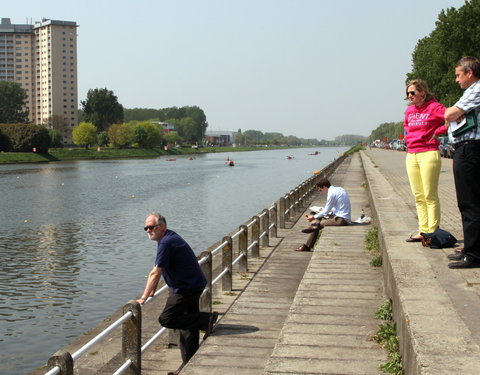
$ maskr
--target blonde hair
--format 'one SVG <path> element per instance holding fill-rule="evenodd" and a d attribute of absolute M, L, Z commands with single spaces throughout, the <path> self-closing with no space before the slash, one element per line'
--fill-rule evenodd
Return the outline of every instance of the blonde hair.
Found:
<path fill-rule="evenodd" d="M 424 92 L 425 94 L 425 102 L 436 98 L 434 94 L 430 93 L 429 88 L 427 84 L 424 80 L 420 79 L 415 79 L 408 82 L 406 88 L 406 96 L 408 99 L 408 87 L 412 86 L 412 85 L 420 92 Z"/>

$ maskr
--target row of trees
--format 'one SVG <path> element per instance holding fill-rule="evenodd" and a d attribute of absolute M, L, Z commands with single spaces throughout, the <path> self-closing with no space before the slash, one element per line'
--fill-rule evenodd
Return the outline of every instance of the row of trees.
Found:
<path fill-rule="evenodd" d="M 123 148 L 131 146 L 146 148 L 150 148 L 170 144 L 174 144 L 181 141 L 182 139 L 177 132 L 164 133 L 162 126 L 147 121 L 141 122 L 131 121 L 130 123 L 114 124 L 109 126 L 107 130 L 99 130 L 92 122 L 83 122 L 73 129 L 73 142 L 77 145 L 88 147 L 93 145 L 104 146 L 110 145 L 116 148 Z"/>
<path fill-rule="evenodd" d="M 400 135 L 404 133 L 404 129 L 403 122 L 402 121 L 398 122 L 393 122 L 383 123 L 379 125 L 376 129 L 372 131 L 370 138 L 371 142 L 378 139 L 383 140 L 384 138 L 391 139 L 398 139 Z"/>
<path fill-rule="evenodd" d="M 93 123 L 97 128 L 99 132 L 106 131 L 113 124 L 130 123 L 133 121 L 166 122 L 173 125 L 184 142 L 191 143 L 200 143 L 204 136 L 208 123 L 204 111 L 197 106 L 172 107 L 160 109 L 140 108 L 128 109 L 124 109 L 113 92 L 106 89 L 96 89 L 88 91 L 86 100 L 81 102 L 82 107 L 81 114 L 81 121 Z"/>
<path fill-rule="evenodd" d="M 418 78 L 424 79 L 429 84 L 431 91 L 435 93 L 440 101 L 447 106 L 453 105 L 462 94 L 460 87 L 455 81 L 454 66 L 461 57 L 469 55 L 480 58 L 480 0 L 470 0 L 457 9 L 453 8 L 440 11 L 435 29 L 426 37 L 418 41 L 412 55 L 412 71 L 407 74 L 407 80 Z"/>
<path fill-rule="evenodd" d="M 427 36 L 418 41 L 412 54 L 412 70 L 406 76 L 406 82 L 418 78 L 425 80 L 428 84 L 431 92 L 435 93 L 439 101 L 448 107 L 454 105 L 462 94 L 462 90 L 455 81 L 454 68 L 460 58 L 466 56 L 474 56 L 480 59 L 480 0 L 470 0 L 457 9 L 452 7 L 440 12 L 435 29 Z M 402 121 L 380 124 L 371 134 L 370 139 L 398 138 L 404 131 Z"/>

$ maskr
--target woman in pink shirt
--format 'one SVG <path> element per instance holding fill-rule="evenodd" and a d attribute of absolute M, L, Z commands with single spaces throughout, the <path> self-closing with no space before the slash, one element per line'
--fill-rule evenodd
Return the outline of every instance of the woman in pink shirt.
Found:
<path fill-rule="evenodd" d="M 430 92 L 425 81 L 417 79 L 409 82 L 406 89 L 406 95 L 411 104 L 406 110 L 404 123 L 405 133 L 405 140 L 407 147 L 406 168 L 412 192 L 415 198 L 419 227 L 417 234 L 408 238 L 406 242 L 421 242 L 421 233 L 432 233 L 440 224 L 440 205 L 438 195 L 438 184 L 441 165 L 438 136 L 448 130 L 444 125 L 444 113 L 446 108 L 438 102 Z"/>

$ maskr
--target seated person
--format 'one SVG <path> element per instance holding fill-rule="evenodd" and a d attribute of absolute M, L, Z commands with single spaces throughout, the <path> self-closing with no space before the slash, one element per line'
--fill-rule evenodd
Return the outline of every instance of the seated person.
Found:
<path fill-rule="evenodd" d="M 302 230 L 303 233 L 310 233 L 306 243 L 294 250 L 299 251 L 310 251 L 314 246 L 320 230 L 325 226 L 343 226 L 351 224 L 351 206 L 349 197 L 347 193 L 343 188 L 332 186 L 327 178 L 322 178 L 316 184 L 319 191 L 327 193 L 327 201 L 325 206 L 321 211 L 314 215 L 306 215 L 307 220 L 312 224 L 307 228 Z"/>

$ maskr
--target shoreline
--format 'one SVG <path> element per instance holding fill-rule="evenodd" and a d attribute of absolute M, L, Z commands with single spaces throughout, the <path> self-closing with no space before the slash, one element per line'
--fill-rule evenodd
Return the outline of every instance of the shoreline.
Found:
<path fill-rule="evenodd" d="M 164 156 L 188 155 L 193 156 L 207 153 L 253 151 L 266 150 L 333 147 L 346 147 L 344 146 L 294 146 L 290 147 L 286 146 L 241 146 L 237 147 L 225 146 L 217 147 L 203 147 L 199 148 L 183 147 L 172 148 L 165 150 L 161 147 L 147 149 L 135 148 L 118 149 L 104 148 L 91 148 L 87 149 L 81 148 L 65 148 L 51 149 L 48 153 L 20 152 L 0 152 L 0 165 L 8 164 L 41 163 L 63 161 L 90 160 L 107 160 L 124 159 L 155 158 Z"/>

